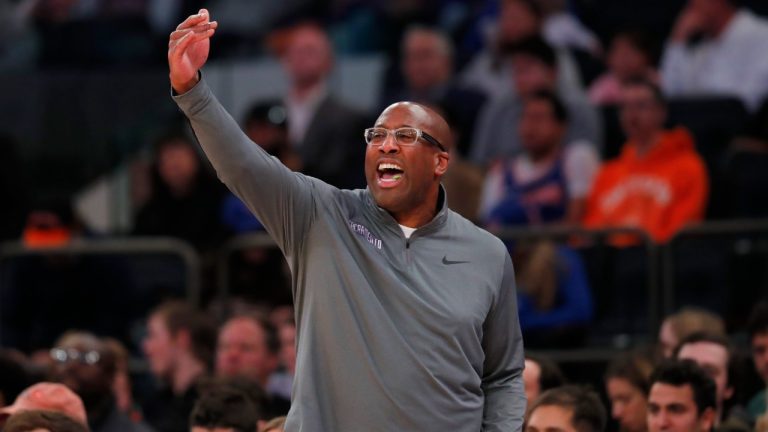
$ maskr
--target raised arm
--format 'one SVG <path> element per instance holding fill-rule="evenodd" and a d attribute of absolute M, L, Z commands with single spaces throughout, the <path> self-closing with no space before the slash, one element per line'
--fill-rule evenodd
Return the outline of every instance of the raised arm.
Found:
<path fill-rule="evenodd" d="M 218 25 L 215 21 L 210 21 L 208 11 L 202 8 L 199 13 L 188 18 L 170 35 L 168 55 L 171 84 L 175 93 L 174 99 L 188 118 L 202 148 L 214 167 L 218 176 L 254 213 L 286 255 L 291 255 L 301 242 L 314 214 L 314 198 L 313 191 L 320 182 L 292 172 L 254 143 L 244 134 L 237 123 L 224 109 L 201 78 L 200 70 L 208 58 L 211 39 Z"/>

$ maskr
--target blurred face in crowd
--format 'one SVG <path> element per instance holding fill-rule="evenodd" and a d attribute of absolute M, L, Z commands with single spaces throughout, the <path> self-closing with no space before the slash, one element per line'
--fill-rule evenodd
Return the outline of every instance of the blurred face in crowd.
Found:
<path fill-rule="evenodd" d="M 674 355 L 674 350 L 679 343 L 679 339 L 676 333 L 671 319 L 668 318 L 663 321 L 659 333 L 659 342 L 663 357 L 666 358 L 670 358 Z"/>
<path fill-rule="evenodd" d="M 709 34 L 713 34 L 717 32 L 723 16 L 726 16 L 735 9 L 730 5 L 728 0 L 689 0 L 687 6 L 689 13 L 695 14 L 701 24 L 702 30 Z"/>
<path fill-rule="evenodd" d="M 733 393 L 733 389 L 728 382 L 728 375 L 729 353 L 725 347 L 717 343 L 701 341 L 703 342 L 687 343 L 681 347 L 678 353 L 678 359 L 690 359 L 697 363 L 715 381 L 717 393 L 716 396 L 718 409 L 722 407 L 723 402 L 731 397 Z"/>
<path fill-rule="evenodd" d="M 549 154 L 560 145 L 565 129 L 565 125 L 559 121 L 556 117 L 553 106 L 547 100 L 539 98 L 532 98 L 525 102 L 523 111 L 519 125 L 519 131 L 523 147 L 534 159 L 540 156 L 545 156 Z"/>
<path fill-rule="evenodd" d="M 199 160 L 195 150 L 185 142 L 179 141 L 164 145 L 160 150 L 158 156 L 158 168 L 160 176 L 163 180 L 173 192 L 181 194 L 189 190 L 200 168 Z"/>
<path fill-rule="evenodd" d="M 711 408 L 707 408 L 703 413 L 699 413 L 695 401 L 692 387 L 688 384 L 678 386 L 657 382 L 650 389 L 648 404 L 648 432 L 709 432 L 713 424 L 714 414 Z"/>
<path fill-rule="evenodd" d="M 149 319 L 147 325 L 147 334 L 143 342 L 143 350 L 148 360 L 151 371 L 154 375 L 163 379 L 169 378 L 173 372 L 176 363 L 176 359 L 181 349 L 177 341 L 168 328 L 164 317 L 159 314 L 154 314 Z"/>
<path fill-rule="evenodd" d="M 89 409 L 111 395 L 116 366 L 113 356 L 108 353 L 105 345 L 92 337 L 84 336 L 71 336 L 63 339 L 52 351 L 52 355 L 54 362 L 53 374 L 55 380 L 67 386 L 81 397 L 85 405 Z"/>
<path fill-rule="evenodd" d="M 541 379 L 541 368 L 537 362 L 529 359 L 525 359 L 525 367 L 523 373 L 523 378 L 526 397 L 529 405 L 533 403 L 537 399 L 541 392 L 540 377 Z"/>
<path fill-rule="evenodd" d="M 296 365 L 296 353 L 295 340 L 296 330 L 295 326 L 291 323 L 283 325 L 279 329 L 279 336 L 281 349 L 280 354 L 280 360 L 290 374 L 294 374 Z"/>
<path fill-rule="evenodd" d="M 519 53 L 512 56 L 511 60 L 514 73 L 514 86 L 518 95 L 524 98 L 533 94 L 534 92 L 542 90 L 554 91 L 556 84 L 556 71 L 540 60 L 528 54 Z"/>
<path fill-rule="evenodd" d="M 244 377 L 255 381 L 264 386 L 270 376 L 277 367 L 278 360 L 275 354 L 269 351 L 267 343 L 267 335 L 264 329 L 253 320 L 248 318 L 235 318 L 224 325 L 219 334 L 216 358 L 216 374 L 225 377 Z"/>
<path fill-rule="evenodd" d="M 451 76 L 451 55 L 450 48 L 440 36 L 431 32 L 418 30 L 409 33 L 404 43 L 403 56 L 403 73 L 411 89 L 417 91 L 426 91 L 436 86 L 443 85 Z"/>
<path fill-rule="evenodd" d="M 266 121 L 249 121 L 245 129 L 246 134 L 252 141 L 256 143 L 269 153 L 274 155 L 274 153 L 287 146 L 288 138 L 286 129 L 272 124 Z"/>
<path fill-rule="evenodd" d="M 647 72 L 650 65 L 650 62 L 645 53 L 632 43 L 629 38 L 619 35 L 612 41 L 607 60 L 609 69 L 621 80 L 625 81 L 634 78 L 643 77 Z"/>
<path fill-rule="evenodd" d="M 381 146 L 368 145 L 366 150 L 365 173 L 368 186 L 377 204 L 395 216 L 417 212 L 425 212 L 434 213 L 435 203 L 431 197 L 437 197 L 440 180 L 447 170 L 450 157 L 448 153 L 429 143 L 422 137 L 413 145 L 400 145 L 390 132 L 383 140 Z M 375 123 L 375 127 L 393 130 L 405 127 L 417 128 L 433 137 L 446 148 L 450 148 L 450 129 L 442 118 L 432 110 L 414 103 L 402 102 L 390 106 L 384 110 Z"/>
<path fill-rule="evenodd" d="M 611 410 L 612 418 L 619 422 L 621 432 L 643 432 L 647 430 L 646 418 L 647 414 L 647 410 L 646 397 L 642 390 L 631 384 L 628 380 L 618 377 L 612 377 L 607 380 L 606 385 L 606 391 L 611 403 Z"/>
<path fill-rule="evenodd" d="M 283 64 L 294 86 L 300 87 L 310 87 L 322 82 L 332 69 L 333 57 L 331 44 L 326 34 L 316 27 L 304 26 L 295 30 L 282 59 Z"/>
<path fill-rule="evenodd" d="M 501 3 L 501 9 L 499 19 L 498 38 L 503 43 L 513 43 L 534 35 L 539 34 L 541 23 L 539 19 L 525 3 L 517 0 L 503 0 Z"/>
<path fill-rule="evenodd" d="M 757 371 L 764 381 L 768 384 L 768 332 L 762 332 L 754 335 L 751 342 L 753 360 Z"/>
<path fill-rule="evenodd" d="M 572 423 L 573 410 L 571 409 L 556 405 L 542 405 L 535 408 L 529 415 L 526 425 L 525 432 L 578 432 Z"/>
<path fill-rule="evenodd" d="M 620 119 L 626 135 L 631 140 L 643 142 L 659 133 L 663 128 L 666 117 L 666 110 L 654 97 L 652 90 L 643 85 L 627 85 L 622 89 Z"/>

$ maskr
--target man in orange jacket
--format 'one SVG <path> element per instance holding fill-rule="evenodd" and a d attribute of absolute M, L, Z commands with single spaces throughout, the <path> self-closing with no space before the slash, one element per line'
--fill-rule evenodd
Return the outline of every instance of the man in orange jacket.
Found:
<path fill-rule="evenodd" d="M 666 242 L 684 225 L 701 220 L 704 214 L 708 192 L 708 177 L 705 165 L 695 149 L 693 139 L 687 130 L 680 128 L 665 131 L 664 126 L 667 116 L 666 105 L 658 87 L 647 81 L 635 81 L 624 86 L 621 107 L 621 122 L 628 139 L 619 157 L 603 165 L 594 183 L 588 200 L 584 224 L 588 227 L 607 227 L 616 226 L 641 228 L 647 231 L 656 242 Z"/>

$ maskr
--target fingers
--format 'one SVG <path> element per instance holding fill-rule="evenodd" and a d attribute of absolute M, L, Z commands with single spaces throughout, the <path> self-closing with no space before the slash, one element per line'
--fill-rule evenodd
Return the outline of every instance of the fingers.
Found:
<path fill-rule="evenodd" d="M 182 38 L 186 34 L 191 32 L 198 33 L 203 33 L 210 29 L 214 29 L 214 30 L 218 27 L 218 23 L 215 21 L 211 22 L 207 22 L 200 24 L 196 25 L 193 27 L 183 29 L 174 31 L 170 35 L 170 42 L 177 41 Z"/>
<path fill-rule="evenodd" d="M 169 60 L 178 60 L 192 43 L 212 37 L 216 30 L 212 28 L 201 32 L 188 32 L 177 40 L 175 41 L 171 41 L 169 45 Z"/>
<path fill-rule="evenodd" d="M 198 14 L 192 15 L 187 18 L 187 19 L 177 26 L 176 30 L 180 30 L 192 27 L 201 23 L 209 21 L 209 12 L 205 9 L 200 9 Z"/>

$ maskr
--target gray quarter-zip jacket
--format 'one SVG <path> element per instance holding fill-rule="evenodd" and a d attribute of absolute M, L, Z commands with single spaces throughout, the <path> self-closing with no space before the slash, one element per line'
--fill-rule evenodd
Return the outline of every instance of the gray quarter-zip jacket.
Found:
<path fill-rule="evenodd" d="M 313 178 L 294 173 L 249 140 L 202 80 L 193 89 L 174 98 L 189 119 L 201 145 L 223 182 L 253 211 L 285 255 L 291 270 L 297 329 L 297 360 L 291 407 L 285 431 L 367 432 L 371 431 L 462 432 L 521 430 L 526 403 L 522 378 L 524 353 L 516 306 L 515 285 L 511 258 L 500 240 L 445 207 L 445 191 L 441 189 L 441 208 L 432 221 L 416 230 L 408 240 L 392 216 L 377 206 L 368 190 L 340 190 Z"/>

